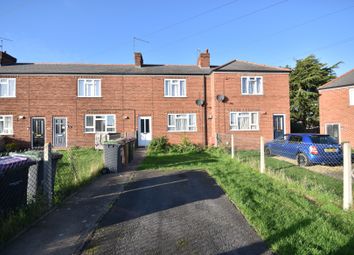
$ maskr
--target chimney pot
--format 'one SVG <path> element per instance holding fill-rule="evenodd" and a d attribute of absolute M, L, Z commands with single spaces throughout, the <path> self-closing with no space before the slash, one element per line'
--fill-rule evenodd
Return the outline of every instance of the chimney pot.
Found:
<path fill-rule="evenodd" d="M 205 52 L 201 52 L 198 58 L 198 60 L 197 65 L 202 68 L 209 68 L 210 66 L 210 54 L 208 49 L 207 48 Z"/>
<path fill-rule="evenodd" d="M 17 59 L 12 56 L 5 51 L 0 51 L 0 66 L 7 65 L 16 64 L 17 60 Z"/>
<path fill-rule="evenodd" d="M 135 52 L 134 54 L 135 62 L 135 66 L 141 67 L 142 65 L 143 67 L 143 57 L 141 53 L 139 52 Z"/>

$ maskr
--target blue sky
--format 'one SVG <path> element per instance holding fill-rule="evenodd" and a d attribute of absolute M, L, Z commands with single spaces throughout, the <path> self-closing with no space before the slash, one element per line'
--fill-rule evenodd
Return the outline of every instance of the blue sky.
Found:
<path fill-rule="evenodd" d="M 295 65 L 295 60 L 313 53 L 323 62 L 334 64 L 340 61 L 344 62 L 337 71 L 338 75 L 354 68 L 354 0 L 348 0 L 235 0 L 200 0 L 194 1 L 190 0 L 168 1 L 164 0 L 136 1 L 90 0 L 1 0 L 1 10 L 0 37 L 11 38 L 12 42 L 4 41 L 4 48 L 21 62 L 133 63 L 133 37 L 142 38 L 150 43 L 136 41 L 135 50 L 143 53 L 145 63 L 188 64 L 195 64 L 199 50 L 210 49 L 212 64 L 222 64 L 236 58 L 276 66 Z"/>

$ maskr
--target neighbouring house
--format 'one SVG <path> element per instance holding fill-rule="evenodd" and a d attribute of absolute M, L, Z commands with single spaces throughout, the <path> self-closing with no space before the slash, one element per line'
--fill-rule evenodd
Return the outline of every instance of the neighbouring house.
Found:
<path fill-rule="evenodd" d="M 354 143 L 354 121 L 351 117 L 354 113 L 354 69 L 325 84 L 318 89 L 320 94 L 319 101 L 320 123 L 321 133 L 328 134 L 338 139 L 339 142 L 348 141 L 353 145 Z"/>
<path fill-rule="evenodd" d="M 146 146 L 152 138 L 165 135 L 173 143 L 179 142 L 182 137 L 188 137 L 192 142 L 203 145 L 214 144 L 218 133 L 233 134 L 245 140 L 263 136 L 268 140 L 290 131 L 289 94 L 289 69 L 269 66 L 236 60 L 220 66 L 210 65 L 210 54 L 207 50 L 200 54 L 196 65 L 171 65 L 145 64 L 141 53 L 134 53 L 135 64 L 48 64 L 20 63 L 6 52 L 0 52 L 0 135 L 28 143 L 32 147 L 41 147 L 46 142 L 52 142 L 54 147 L 61 148 L 73 146 L 94 146 L 95 133 L 103 132 L 136 135 L 140 146 Z"/>

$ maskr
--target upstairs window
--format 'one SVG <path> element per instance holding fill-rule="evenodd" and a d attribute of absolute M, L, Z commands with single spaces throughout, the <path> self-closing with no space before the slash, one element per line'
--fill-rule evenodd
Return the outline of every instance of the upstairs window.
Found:
<path fill-rule="evenodd" d="M 116 132 L 115 115 L 111 114 L 107 114 L 109 115 L 85 115 L 85 133 L 97 133 L 101 132 L 108 133 L 112 133 Z"/>
<path fill-rule="evenodd" d="M 100 97 L 101 95 L 101 80 L 99 79 L 79 79 L 78 82 L 78 97 Z"/>
<path fill-rule="evenodd" d="M 241 89 L 242 95 L 262 95 L 263 93 L 263 78 L 261 77 L 241 77 Z"/>
<path fill-rule="evenodd" d="M 231 112 L 230 115 L 230 129 L 238 131 L 259 130 L 259 121 L 258 112 Z"/>
<path fill-rule="evenodd" d="M 9 135 L 13 134 L 13 116 L 11 115 L 0 115 L 0 135 Z"/>
<path fill-rule="evenodd" d="M 16 97 L 16 79 L 14 78 L 0 78 L 0 97 Z"/>
<path fill-rule="evenodd" d="M 350 88 L 349 91 L 349 105 L 352 105 L 350 106 L 354 105 L 354 88 Z"/>
<path fill-rule="evenodd" d="M 175 132 L 182 131 L 195 131 L 197 130 L 196 119 L 196 115 L 195 113 L 191 113 L 189 114 L 168 114 L 168 131 L 177 131 Z"/>
<path fill-rule="evenodd" d="M 184 79 L 165 79 L 164 82 L 164 96 L 167 97 L 186 97 L 186 80 Z"/>

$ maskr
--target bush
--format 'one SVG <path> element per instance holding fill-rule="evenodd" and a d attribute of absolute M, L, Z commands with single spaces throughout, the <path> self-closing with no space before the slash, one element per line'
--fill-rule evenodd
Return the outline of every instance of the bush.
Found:
<path fill-rule="evenodd" d="M 8 152 L 12 152 L 18 150 L 18 146 L 17 143 L 13 142 L 11 142 L 6 144 L 5 145 L 5 151 Z"/>
<path fill-rule="evenodd" d="M 170 146 L 168 140 L 169 139 L 165 136 L 161 136 L 163 137 L 159 137 L 153 138 L 148 147 L 148 154 L 165 153 L 167 152 Z"/>
<path fill-rule="evenodd" d="M 202 147 L 192 143 L 187 137 L 183 137 L 180 144 L 172 145 L 170 146 L 169 151 L 169 152 L 174 153 L 186 153 L 199 152 L 203 150 Z"/>

